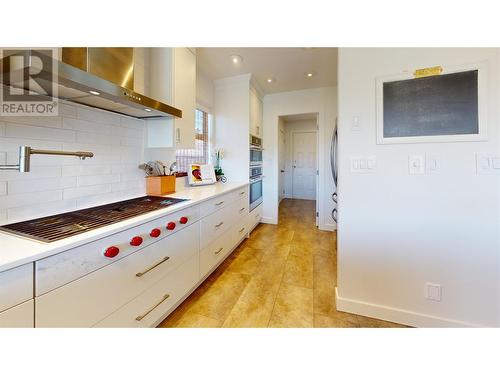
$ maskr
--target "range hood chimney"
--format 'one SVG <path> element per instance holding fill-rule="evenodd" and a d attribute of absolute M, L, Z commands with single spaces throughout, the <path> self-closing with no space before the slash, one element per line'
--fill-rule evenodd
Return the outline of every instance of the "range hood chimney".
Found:
<path fill-rule="evenodd" d="M 42 58 L 42 71 L 38 73 L 40 67 L 31 66 L 33 50 L 27 50 L 23 52 L 26 56 L 23 60 L 30 63 L 11 70 L 9 56 L 5 56 L 1 61 L 2 65 L 0 80 L 2 84 L 11 83 L 9 76 L 14 74 L 18 77 L 30 77 L 26 72 L 36 70 L 38 79 L 46 80 L 46 84 L 42 87 L 50 96 L 85 105 L 143 119 L 152 118 L 159 118 L 182 117 L 182 111 L 171 106 L 138 93 L 134 91 L 134 61 L 133 48 L 62 48 L 62 61 L 55 61 L 49 56 L 37 54 L 37 58 Z M 53 92 L 51 83 L 54 76 L 57 80 L 57 93 Z"/>

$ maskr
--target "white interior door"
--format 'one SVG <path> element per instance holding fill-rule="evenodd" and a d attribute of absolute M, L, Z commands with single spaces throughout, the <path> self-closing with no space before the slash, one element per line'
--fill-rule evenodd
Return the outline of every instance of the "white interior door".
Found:
<path fill-rule="evenodd" d="M 293 198 L 316 200 L 316 185 L 317 151 L 316 132 L 294 132 L 292 136 L 292 172 L 293 174 L 292 189 Z"/>
<path fill-rule="evenodd" d="M 279 134 L 279 159 L 278 163 L 279 173 L 279 201 L 283 200 L 285 193 L 285 176 L 286 154 L 285 133 L 283 129 L 280 129 Z"/>

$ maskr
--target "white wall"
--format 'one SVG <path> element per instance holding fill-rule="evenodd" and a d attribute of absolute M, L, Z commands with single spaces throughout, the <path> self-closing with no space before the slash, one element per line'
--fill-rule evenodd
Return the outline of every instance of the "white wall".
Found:
<path fill-rule="evenodd" d="M 137 167 L 143 160 L 144 121 L 83 106 L 59 102 L 59 117 L 0 117 L 0 164 L 18 164 L 19 146 L 25 145 L 40 149 L 78 151 L 92 151 L 96 156 L 82 161 L 78 157 L 33 155 L 31 159 L 31 173 L 22 173 L 15 171 L 0 171 L 0 222 L 5 223 L 25 220 L 143 195 L 145 191 L 144 173 Z"/>
<path fill-rule="evenodd" d="M 284 122 L 285 136 L 286 148 L 285 155 L 286 153 L 285 171 L 285 181 L 284 185 L 285 191 L 285 197 L 292 198 L 293 188 L 292 190 L 293 174 L 293 146 L 293 133 L 298 132 L 306 132 L 311 131 L 316 132 L 316 120 L 299 120 L 301 121 Z"/>
<path fill-rule="evenodd" d="M 278 219 L 278 122 L 279 116 L 309 113 L 318 113 L 319 123 L 319 136 L 320 140 L 318 152 L 320 173 L 319 180 L 319 229 L 333 230 L 335 225 L 330 215 L 333 205 L 331 198 L 334 188 L 330 165 L 329 152 L 331 139 L 335 123 L 337 98 L 336 100 L 336 87 L 326 87 L 322 88 L 303 90 L 266 95 L 263 100 L 264 104 L 264 169 L 265 177 L 264 181 L 263 222 L 277 223 Z"/>
<path fill-rule="evenodd" d="M 500 175 L 476 174 L 475 152 L 488 152 L 500 156 L 499 108 L 500 100 L 500 54 L 498 49 L 422 49 L 342 48 L 339 53 L 339 220 L 338 229 L 338 296 L 337 305 L 339 309 L 418 326 L 446 326 L 475 325 L 500 326 Z M 486 60 L 489 69 L 488 90 L 488 142 L 472 142 L 383 145 L 376 145 L 375 79 L 379 76 L 396 74 L 418 68 L 441 65 L 455 65 Z M 408 158 L 410 154 L 436 154 L 442 159 L 440 174 L 408 175 Z M 376 174 L 350 174 L 350 156 L 375 155 L 377 159 Z M 442 284 L 442 302 L 437 302 L 424 299 L 424 288 L 426 282 Z M 353 131 L 351 126 L 356 115 L 359 119 L 360 131 Z"/>
<path fill-rule="evenodd" d="M 199 108 L 203 109 L 209 112 L 212 112 L 214 105 L 214 84 L 212 80 L 211 80 L 198 70 L 196 74 L 196 102 Z"/>
<path fill-rule="evenodd" d="M 215 143 L 216 147 L 225 149 L 224 158 L 221 163 L 222 168 L 229 181 L 249 181 L 249 137 L 250 93 L 250 75 L 247 74 L 238 76 L 214 81 L 215 89 Z"/>

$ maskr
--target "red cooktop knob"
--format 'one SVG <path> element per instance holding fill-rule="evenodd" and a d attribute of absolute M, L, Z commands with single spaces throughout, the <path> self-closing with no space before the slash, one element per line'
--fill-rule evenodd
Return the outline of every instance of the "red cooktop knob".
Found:
<path fill-rule="evenodd" d="M 161 233 L 161 230 L 157 228 L 156 228 L 152 230 L 151 229 L 150 236 L 153 237 L 159 237 Z"/>
<path fill-rule="evenodd" d="M 142 244 L 143 240 L 143 238 L 139 236 L 136 236 L 132 238 L 130 242 L 130 245 L 134 246 L 138 246 Z"/>
<path fill-rule="evenodd" d="M 166 227 L 169 230 L 174 230 L 176 226 L 175 222 L 169 222 Z"/>
<path fill-rule="evenodd" d="M 186 217 L 181 217 L 179 221 L 181 224 L 186 224 L 188 222 L 188 218 Z"/>
<path fill-rule="evenodd" d="M 115 246 L 109 246 L 104 252 L 104 256 L 111 258 L 112 258 L 118 255 L 119 253 L 119 248 Z"/>

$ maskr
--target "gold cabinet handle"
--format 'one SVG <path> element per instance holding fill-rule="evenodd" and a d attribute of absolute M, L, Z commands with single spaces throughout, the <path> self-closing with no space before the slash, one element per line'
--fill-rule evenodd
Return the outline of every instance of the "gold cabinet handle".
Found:
<path fill-rule="evenodd" d="M 141 277 L 145 274 L 157 267 L 163 263 L 169 260 L 170 258 L 171 257 L 167 256 L 165 258 L 149 267 L 145 270 L 136 274 L 136 277 Z"/>
<path fill-rule="evenodd" d="M 223 250 L 223 247 L 219 248 L 217 251 L 216 250 L 214 254 L 217 255 Z"/>
<path fill-rule="evenodd" d="M 215 228 L 218 228 L 224 224 L 221 220 L 221 222 L 219 224 L 215 225 Z"/>
<path fill-rule="evenodd" d="M 225 201 L 221 201 L 217 203 L 216 202 L 215 206 L 219 206 L 223 204 L 224 202 Z"/>
<path fill-rule="evenodd" d="M 242 233 L 245 229 L 245 227 L 244 227 L 240 229 L 239 232 L 240 233 Z"/>
<path fill-rule="evenodd" d="M 136 321 L 140 321 L 143 319 L 155 309 L 167 299 L 171 296 L 169 294 L 165 294 L 160 301 L 144 313 L 143 314 L 136 317 L 135 319 Z"/>
<path fill-rule="evenodd" d="M 240 209 L 239 212 L 243 212 L 245 209 L 245 207 L 244 207 Z"/>
<path fill-rule="evenodd" d="M 240 195 L 241 196 L 245 194 L 245 191 L 243 191 L 239 193 Z"/>

